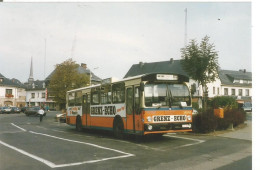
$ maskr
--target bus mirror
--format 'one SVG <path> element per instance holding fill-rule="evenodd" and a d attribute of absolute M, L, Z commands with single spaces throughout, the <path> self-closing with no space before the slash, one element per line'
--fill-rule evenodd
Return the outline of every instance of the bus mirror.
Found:
<path fill-rule="evenodd" d="M 140 85 L 140 91 L 144 91 L 144 84 L 143 81 Z"/>

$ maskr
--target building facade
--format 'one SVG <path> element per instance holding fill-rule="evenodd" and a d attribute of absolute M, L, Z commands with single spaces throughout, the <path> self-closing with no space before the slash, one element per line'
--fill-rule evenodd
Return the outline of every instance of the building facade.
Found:
<path fill-rule="evenodd" d="M 25 87 L 19 80 L 15 79 L 9 79 L 0 74 L 0 106 L 11 106 L 22 107 L 26 105 L 25 101 L 26 95 Z"/>

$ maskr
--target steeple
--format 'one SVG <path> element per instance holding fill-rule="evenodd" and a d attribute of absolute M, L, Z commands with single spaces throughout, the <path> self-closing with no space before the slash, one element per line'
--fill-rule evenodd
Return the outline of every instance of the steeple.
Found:
<path fill-rule="evenodd" d="M 33 75 L 33 61 L 31 56 L 31 62 L 30 73 L 28 81 L 29 84 L 32 84 L 34 80 Z"/>

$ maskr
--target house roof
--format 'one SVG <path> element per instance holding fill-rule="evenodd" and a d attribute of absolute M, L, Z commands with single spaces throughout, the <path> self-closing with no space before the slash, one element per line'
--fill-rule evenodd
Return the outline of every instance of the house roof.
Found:
<path fill-rule="evenodd" d="M 187 76 L 187 73 L 183 70 L 180 61 L 182 60 L 176 60 L 170 59 L 172 60 L 159 62 L 148 63 L 144 63 L 140 62 L 139 64 L 134 64 L 127 73 L 124 77 L 125 78 L 139 75 L 143 74 L 152 73 L 169 73 L 178 74 L 182 75 Z"/>
<path fill-rule="evenodd" d="M 247 84 L 239 83 L 240 82 L 235 83 L 234 80 L 247 80 L 252 81 L 252 74 L 251 72 L 247 72 L 243 70 L 243 71 L 224 70 L 219 70 L 219 77 L 222 84 L 227 85 L 231 85 L 246 86 L 250 86 L 253 84 L 251 83 Z"/>
<path fill-rule="evenodd" d="M 100 82 L 102 79 L 97 76 L 92 72 L 90 70 L 89 68 L 85 68 L 79 65 L 77 69 L 78 73 L 83 74 L 90 74 L 91 73 L 91 81 L 95 81 Z M 55 71 L 54 69 L 52 72 L 45 80 L 50 80 Z"/>
<path fill-rule="evenodd" d="M 10 79 L 5 77 L 0 73 L 0 79 L 1 77 L 2 81 L 0 81 L 0 86 L 7 86 L 12 87 L 25 88 L 24 84 L 19 81 L 19 80 L 14 78 Z"/>
<path fill-rule="evenodd" d="M 31 90 L 45 90 L 46 86 L 45 88 L 45 81 L 43 80 L 37 80 L 35 81 L 31 82 L 33 83 L 27 83 L 25 84 L 26 88 L 26 90 L 30 91 Z"/>

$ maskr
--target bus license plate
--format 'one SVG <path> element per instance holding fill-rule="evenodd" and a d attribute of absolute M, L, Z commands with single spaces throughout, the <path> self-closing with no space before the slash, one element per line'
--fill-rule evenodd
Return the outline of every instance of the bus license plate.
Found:
<path fill-rule="evenodd" d="M 187 121 L 187 116 L 185 115 L 161 115 L 159 116 L 153 116 L 153 122 L 183 122 Z"/>

